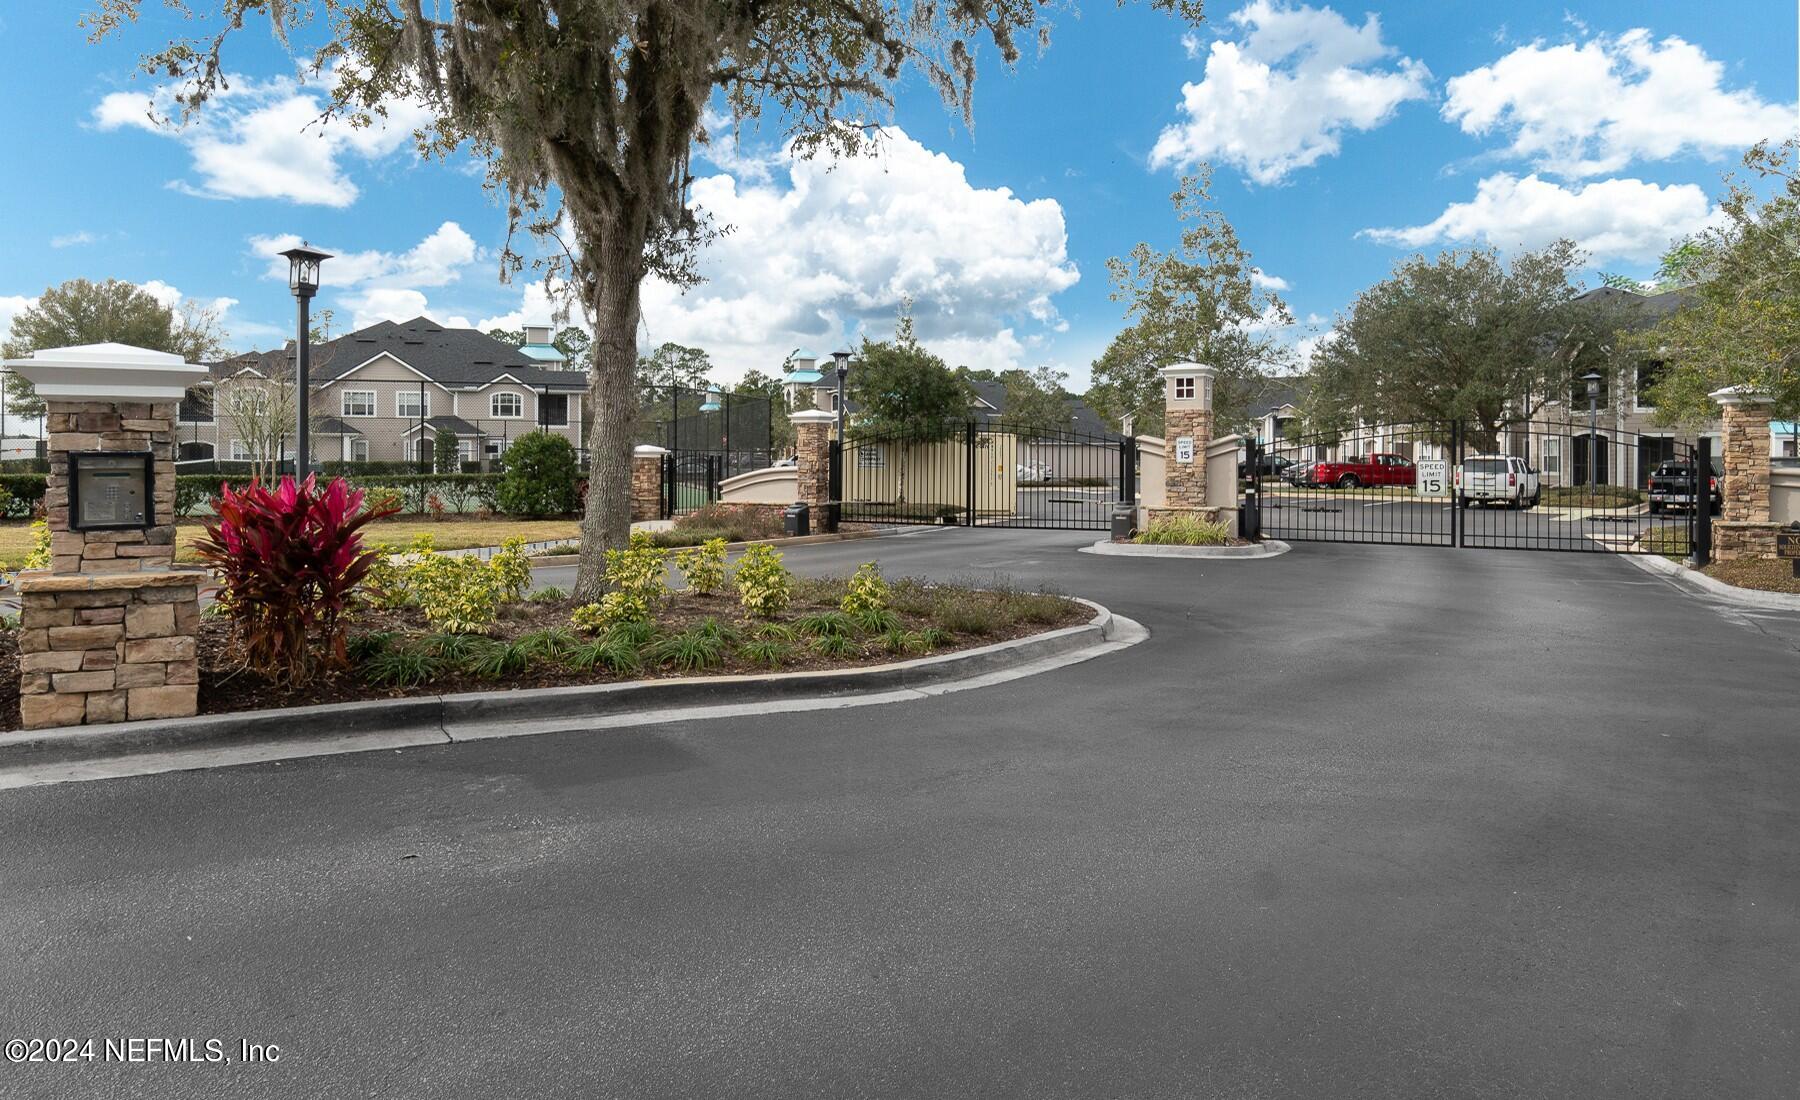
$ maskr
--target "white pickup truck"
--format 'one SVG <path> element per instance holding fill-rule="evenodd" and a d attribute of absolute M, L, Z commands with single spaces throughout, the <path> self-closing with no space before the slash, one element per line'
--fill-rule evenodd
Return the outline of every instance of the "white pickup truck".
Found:
<path fill-rule="evenodd" d="M 1466 507 L 1473 503 L 1505 503 L 1508 507 L 1519 508 L 1536 507 L 1542 494 L 1540 473 L 1521 458 L 1501 455 L 1477 455 L 1464 460 L 1457 472 L 1457 493 L 1460 505 Z"/>

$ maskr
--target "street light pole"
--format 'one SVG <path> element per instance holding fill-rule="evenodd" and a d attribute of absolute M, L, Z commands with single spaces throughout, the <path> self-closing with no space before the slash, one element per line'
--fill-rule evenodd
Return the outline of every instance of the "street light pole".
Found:
<path fill-rule="evenodd" d="M 851 352 L 845 348 L 831 353 L 835 362 L 836 382 L 836 437 L 841 443 L 844 438 L 845 410 L 845 384 Z"/>
<path fill-rule="evenodd" d="M 290 288 L 297 301 L 296 366 L 296 479 L 303 477 L 311 462 L 309 422 L 310 410 L 310 328 L 309 313 L 310 301 L 317 291 L 320 283 L 320 264 L 331 255 L 311 248 L 303 241 L 301 246 L 280 253 L 290 260 Z"/>
<path fill-rule="evenodd" d="M 1589 406 L 1590 419 L 1588 441 L 1588 467 L 1590 495 L 1597 489 L 1598 446 L 1597 433 L 1597 402 L 1602 376 L 1596 372 L 1591 372 L 1582 377 L 1585 383 Z"/>

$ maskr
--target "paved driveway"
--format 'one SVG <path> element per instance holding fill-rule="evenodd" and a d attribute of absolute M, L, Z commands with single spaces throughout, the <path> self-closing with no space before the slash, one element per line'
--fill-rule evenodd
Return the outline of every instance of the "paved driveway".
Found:
<path fill-rule="evenodd" d="M 7 1096 L 1328 1097 L 1782 1097 L 1800 1093 L 1800 886 L 1795 632 L 1786 618 L 1718 611 L 1608 557 L 1313 545 L 1269 562 L 1209 564 L 1082 556 L 1079 533 L 950 530 L 793 550 L 788 560 L 808 572 L 840 571 L 877 554 L 890 572 L 1041 580 L 1100 599 L 1152 629 L 1144 645 L 1035 679 L 903 705 L 511 740 L 18 791 L 0 797 L 0 1016 L 11 1034 L 220 1037 L 281 1044 L 278 1066 L 1 1066 Z"/>

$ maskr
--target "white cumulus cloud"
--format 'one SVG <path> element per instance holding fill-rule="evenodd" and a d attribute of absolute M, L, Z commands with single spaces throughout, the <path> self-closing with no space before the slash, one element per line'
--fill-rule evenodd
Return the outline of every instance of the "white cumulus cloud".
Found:
<path fill-rule="evenodd" d="M 1762 139 L 1786 137 L 1796 126 L 1793 106 L 1768 103 L 1750 89 L 1726 89 L 1724 66 L 1693 44 L 1672 35 L 1657 42 L 1646 29 L 1635 29 L 1618 36 L 1596 35 L 1582 42 L 1549 45 L 1539 42 L 1517 48 L 1495 62 L 1448 80 L 1442 116 L 1472 135 L 1510 134 L 1509 152 L 1546 172 L 1572 179 L 1617 172 L 1634 162 L 1661 160 L 1685 154 L 1716 157 L 1740 151 Z"/>
<path fill-rule="evenodd" d="M 657 280 L 646 281 L 643 292 L 644 336 L 652 343 L 674 341 L 707 349 L 724 381 L 751 369 L 773 372 L 787 353 L 798 346 L 823 353 L 865 331 L 878 338 L 890 333 L 903 300 L 910 298 L 918 337 L 950 364 L 1003 369 L 1026 364 L 1031 350 L 1064 326 L 1053 299 L 1078 281 L 1079 271 L 1069 258 L 1062 206 L 1052 199 L 1023 200 L 1006 188 L 977 188 L 955 160 L 929 150 L 898 129 L 888 129 L 877 155 L 830 162 L 780 155 L 765 181 L 761 170 L 742 178 L 722 173 L 695 181 L 693 199 L 730 232 L 706 248 L 698 266 L 708 281 L 686 292 Z M 532 303 L 534 321 L 548 315 L 548 298 Z"/>
<path fill-rule="evenodd" d="M 1452 204 L 1434 221 L 1413 227 L 1368 229 L 1361 234 L 1383 243 L 1415 248 L 1434 243 L 1482 243 L 1504 249 L 1540 247 L 1562 237 L 1572 239 L 1597 261 L 1608 258 L 1644 262 L 1657 258 L 1673 239 L 1701 230 L 1714 214 L 1701 187 L 1689 184 L 1663 185 L 1636 179 L 1607 179 L 1569 188 L 1531 174 L 1522 178 L 1502 173 L 1481 180 L 1473 200 Z"/>
<path fill-rule="evenodd" d="M 413 131 L 426 123 L 429 114 L 421 107 L 406 103 L 389 104 L 387 120 L 361 129 L 340 121 L 320 122 L 326 103 L 326 91 L 282 76 L 263 81 L 239 76 L 183 126 L 168 121 L 176 112 L 171 85 L 148 94 L 116 92 L 101 98 L 91 119 L 100 130 L 136 128 L 180 142 L 189 151 L 198 180 L 172 180 L 172 186 L 203 197 L 226 199 L 273 199 L 305 204 L 348 207 L 360 194 L 343 161 L 350 158 L 374 162 L 410 145 Z"/>
<path fill-rule="evenodd" d="M 323 290 L 352 311 L 352 327 L 361 327 L 383 320 L 407 320 L 430 312 L 427 297 L 420 288 L 439 287 L 456 282 L 484 254 L 475 241 L 456 221 L 446 221 L 411 248 L 395 252 L 372 250 L 335 254 L 321 266 Z M 288 261 L 278 254 L 302 243 L 296 234 L 251 237 L 250 252 L 266 261 L 266 278 L 283 282 L 288 278 Z M 450 318 L 434 318 L 448 325 Z"/>
<path fill-rule="evenodd" d="M 1203 79 L 1182 86 L 1181 120 L 1163 129 L 1149 159 L 1152 167 L 1187 168 L 1205 160 L 1233 164 L 1254 182 L 1270 184 L 1339 151 L 1344 132 L 1372 130 L 1389 120 L 1402 103 L 1429 96 L 1430 73 L 1422 62 L 1402 57 L 1390 62 L 1396 51 L 1383 43 L 1379 18 L 1371 13 L 1356 27 L 1333 10 L 1255 0 L 1229 17 L 1244 34 L 1241 41 L 1215 41 L 1206 55 Z M 1197 53 L 1198 42 L 1186 41 L 1190 54 Z"/>

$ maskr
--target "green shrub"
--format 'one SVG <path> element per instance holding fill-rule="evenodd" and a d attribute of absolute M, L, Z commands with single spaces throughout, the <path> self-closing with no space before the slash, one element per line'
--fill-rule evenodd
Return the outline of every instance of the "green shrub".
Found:
<path fill-rule="evenodd" d="M 973 593 L 959 593 L 954 596 L 938 600 L 933 607 L 932 617 L 938 626 L 951 633 L 981 636 L 989 635 L 1006 624 L 993 604 Z"/>
<path fill-rule="evenodd" d="M 517 438 L 508 449 L 505 472 L 497 494 L 498 510 L 510 515 L 533 517 L 568 514 L 575 510 L 579 472 L 574 449 L 566 438 L 546 432 L 533 432 Z"/>
<path fill-rule="evenodd" d="M 772 507 L 735 505 L 721 502 L 710 502 L 688 514 L 677 518 L 673 526 L 672 535 L 698 531 L 708 532 L 708 537 L 725 537 L 728 542 L 751 541 L 782 537 L 785 533 L 784 522 L 779 512 Z"/>
<path fill-rule="evenodd" d="M 782 563 L 782 555 L 765 544 L 756 544 L 747 548 L 737 564 L 734 579 L 743 611 L 752 617 L 769 618 L 783 611 L 791 601 L 793 581 L 792 574 Z"/>
<path fill-rule="evenodd" d="M 950 638 L 946 631 L 936 626 L 927 626 L 917 633 L 923 650 L 928 652 L 948 644 Z"/>
<path fill-rule="evenodd" d="M 708 626 L 709 620 L 677 634 L 661 639 L 650 646 L 645 655 L 654 664 L 683 671 L 697 671 L 722 665 L 726 649 L 726 639 Z"/>
<path fill-rule="evenodd" d="M 900 655 L 924 652 L 928 648 L 925 644 L 923 637 L 920 633 L 905 630 L 897 626 L 883 632 L 878 639 L 879 644 L 890 654 Z"/>
<path fill-rule="evenodd" d="M 487 679 L 497 679 L 522 673 L 526 670 L 530 662 L 529 655 L 515 643 L 484 639 L 480 639 L 481 644 L 462 662 L 462 668 L 469 673 Z"/>
<path fill-rule="evenodd" d="M 753 635 L 759 639 L 790 643 L 796 641 L 799 636 L 797 631 L 788 624 L 776 622 L 771 622 L 758 625 L 753 630 Z"/>
<path fill-rule="evenodd" d="M 575 628 L 586 633 L 595 634 L 603 632 L 609 623 L 601 603 L 590 603 L 576 607 L 571 613 L 570 622 Z"/>
<path fill-rule="evenodd" d="M 599 666 L 615 674 L 630 674 L 641 668 L 643 661 L 641 644 L 630 632 L 615 627 L 604 631 L 593 640 L 576 645 L 563 656 L 565 666 L 577 671 L 589 671 Z"/>
<path fill-rule="evenodd" d="M 0 475 L 0 485 L 10 496 L 13 502 L 5 518 L 29 518 L 47 494 L 47 475 L 42 473 L 9 473 Z"/>
<path fill-rule="evenodd" d="M 850 579 L 840 605 L 842 611 L 853 617 L 886 609 L 889 605 L 890 589 L 876 562 L 866 562 L 861 565 Z"/>
<path fill-rule="evenodd" d="M 739 657 L 748 662 L 773 668 L 781 665 L 792 659 L 794 650 L 791 644 L 775 639 L 758 637 L 745 641 L 738 646 L 736 651 Z"/>
<path fill-rule="evenodd" d="M 829 657 L 845 657 L 855 654 L 859 651 L 856 643 L 850 636 L 838 634 L 827 634 L 814 637 L 810 646 L 817 655 Z"/>
<path fill-rule="evenodd" d="M 810 637 L 839 636 L 849 637 L 856 633 L 856 622 L 852 617 L 840 611 L 822 611 L 805 615 L 795 619 L 792 625 L 799 634 Z"/>
<path fill-rule="evenodd" d="M 350 636 L 348 640 L 346 652 L 349 659 L 353 664 L 360 665 L 391 648 L 398 635 L 395 631 L 372 631 Z"/>
<path fill-rule="evenodd" d="M 427 552 L 411 564 L 406 573 L 406 587 L 420 607 L 429 623 L 437 630 L 455 634 L 485 634 L 494 622 L 502 594 L 499 578 L 487 563 L 472 555 L 454 556 Z"/>
<path fill-rule="evenodd" d="M 683 550 L 676 555 L 675 562 L 683 576 L 689 589 L 699 594 L 709 594 L 722 590 L 726 584 L 726 539 L 716 537 L 707 540 L 699 546 Z"/>
<path fill-rule="evenodd" d="M 448 661 L 421 644 L 388 647 L 367 658 L 361 665 L 361 676 L 370 683 L 385 687 L 405 688 L 435 680 L 447 670 Z"/>
<path fill-rule="evenodd" d="M 493 571 L 503 599 L 510 601 L 519 600 L 530 587 L 532 576 L 531 560 L 525 550 L 526 540 L 521 536 L 515 536 L 504 540 L 500 549 L 489 560 L 489 568 Z"/>
<path fill-rule="evenodd" d="M 1224 522 L 1212 521 L 1189 515 L 1160 516 L 1152 522 L 1132 540 L 1138 544 L 1192 546 L 1220 546 L 1228 544 L 1233 536 L 1230 525 Z"/>
<path fill-rule="evenodd" d="M 527 599 L 533 602 L 548 603 L 560 601 L 567 598 L 567 594 L 560 588 L 553 586 L 543 586 L 529 593 Z"/>
<path fill-rule="evenodd" d="M 894 612 L 885 608 L 865 610 L 852 616 L 858 629 L 867 634 L 882 634 L 902 627 L 902 622 Z"/>
<path fill-rule="evenodd" d="M 52 539 L 47 520 L 39 519 L 32 522 L 31 527 L 33 544 L 23 563 L 23 568 L 32 570 L 49 569 L 53 565 L 52 546 Z"/>

